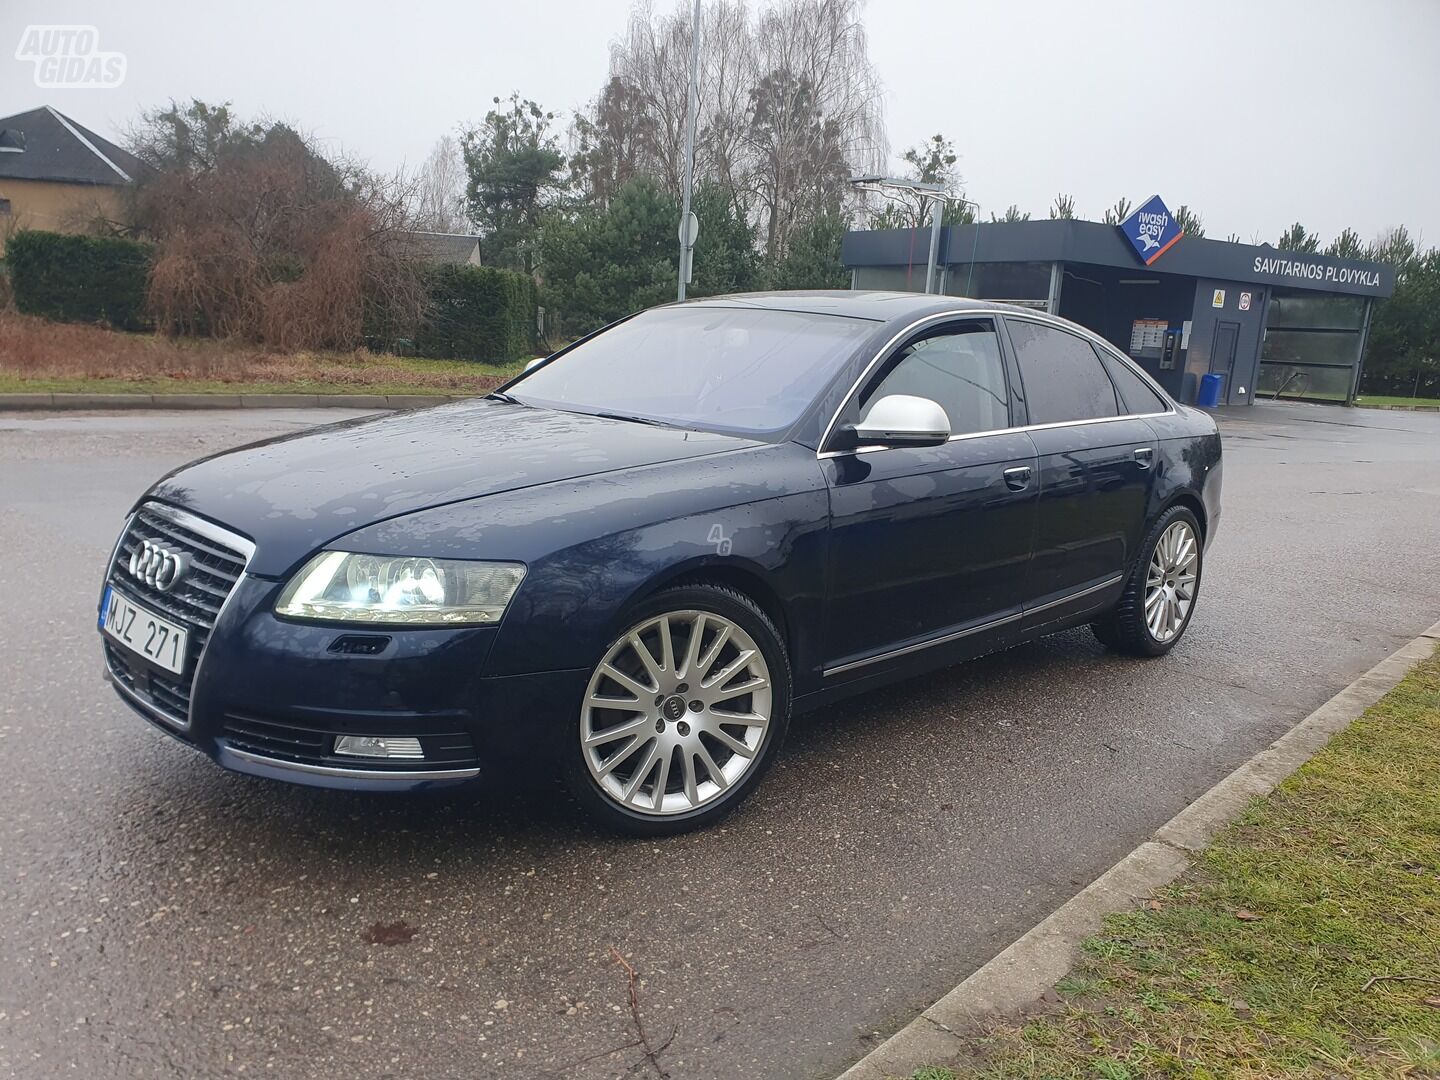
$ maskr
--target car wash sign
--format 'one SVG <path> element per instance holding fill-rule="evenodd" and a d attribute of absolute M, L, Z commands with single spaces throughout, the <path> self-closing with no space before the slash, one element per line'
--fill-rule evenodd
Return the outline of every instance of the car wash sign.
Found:
<path fill-rule="evenodd" d="M 1134 248 L 1142 262 L 1147 266 L 1153 263 L 1180 239 L 1183 235 L 1174 217 L 1157 194 L 1137 209 L 1118 226 L 1121 231 Z"/>

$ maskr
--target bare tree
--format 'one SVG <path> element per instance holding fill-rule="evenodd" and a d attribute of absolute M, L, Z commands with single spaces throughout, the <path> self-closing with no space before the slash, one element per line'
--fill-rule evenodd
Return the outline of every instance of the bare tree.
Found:
<path fill-rule="evenodd" d="M 750 148 L 755 157 L 752 172 L 753 207 L 767 240 L 767 252 L 772 259 L 782 257 L 797 220 L 848 201 L 847 172 L 879 170 L 886 158 L 878 76 L 869 60 L 858 0 L 789 0 L 766 11 L 757 22 L 755 45 L 760 79 L 751 93 Z"/>
<path fill-rule="evenodd" d="M 446 134 L 436 141 L 415 181 L 416 190 L 412 221 L 415 228 L 432 232 L 455 233 L 467 231 L 465 212 L 465 191 L 467 176 L 459 141 Z"/>
<path fill-rule="evenodd" d="M 652 137 L 636 162 L 644 172 L 655 177 L 673 195 L 678 195 L 683 175 L 683 153 L 688 95 L 691 26 L 688 14 L 682 9 L 667 17 L 656 18 L 647 0 L 635 6 L 624 36 L 611 45 L 610 82 L 619 81 L 636 100 L 645 113 Z"/>
<path fill-rule="evenodd" d="M 645 172 L 646 165 L 656 159 L 656 127 L 653 117 L 647 112 L 643 96 L 618 76 L 612 78 L 587 110 L 576 114 L 569 132 L 571 148 L 570 166 L 573 194 L 586 204 L 604 208 L 619 189 Z"/>
<path fill-rule="evenodd" d="M 780 258 L 799 219 L 855 205 L 846 180 L 852 172 L 879 170 L 886 153 L 878 78 L 869 60 L 859 13 L 861 0 L 782 0 L 753 18 L 739 0 L 717 0 L 702 9 L 696 160 L 696 181 L 713 181 L 728 193 L 736 211 L 757 227 L 772 261 Z M 624 36 L 612 46 L 610 77 L 646 116 L 645 138 L 637 144 L 632 166 L 677 195 L 681 184 L 691 36 L 690 5 L 658 18 L 647 1 L 636 6 Z M 586 119 L 598 128 L 604 94 Z"/>
<path fill-rule="evenodd" d="M 354 162 L 323 157 L 311 140 L 282 123 L 237 125 L 224 110 L 195 102 L 186 111 L 175 107 L 147 115 L 133 137 L 137 150 L 152 167 L 133 188 L 137 227 L 156 244 L 146 301 L 158 327 L 165 332 L 238 337 L 284 349 L 358 347 L 371 334 L 415 325 L 425 308 L 424 290 L 399 238 L 412 193 L 401 180 L 377 178 Z"/>
<path fill-rule="evenodd" d="M 1075 201 L 1073 196 L 1061 193 L 1056 195 L 1049 210 L 1049 219 L 1069 220 L 1075 218 Z"/>

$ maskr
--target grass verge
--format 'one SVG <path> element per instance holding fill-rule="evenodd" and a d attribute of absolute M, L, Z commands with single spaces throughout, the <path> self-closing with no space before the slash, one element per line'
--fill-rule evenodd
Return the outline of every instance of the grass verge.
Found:
<path fill-rule="evenodd" d="M 1392 406 L 1413 407 L 1440 407 L 1440 398 L 1434 398 L 1375 395 L 1361 395 L 1354 400 L 1356 405 L 1362 407 Z"/>
<path fill-rule="evenodd" d="M 1085 943 L 1083 960 L 1056 988 L 1063 1003 L 1053 1014 L 999 1026 L 975 1045 L 971 1064 L 920 1070 L 912 1080 L 1051 1078 L 1105 1080 L 1312 1077 L 1319 1078 L 1440 1077 L 1440 658 L 1440 653 L 1425 662 L 1267 798 L 1258 800 L 1201 855 L 1189 872 L 1139 910 L 1107 917 L 1101 932 Z"/>
<path fill-rule="evenodd" d="M 490 364 L 458 360 L 435 360 L 371 353 L 363 349 L 350 353 L 281 353 L 234 342 L 125 333 L 88 325 L 56 323 L 8 311 L 0 312 L 0 393 L 162 393 L 449 394 L 485 393 L 520 371 L 525 361 Z"/>

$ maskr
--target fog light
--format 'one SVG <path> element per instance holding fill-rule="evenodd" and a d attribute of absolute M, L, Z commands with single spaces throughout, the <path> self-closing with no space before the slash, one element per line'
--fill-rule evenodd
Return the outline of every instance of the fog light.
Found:
<path fill-rule="evenodd" d="M 418 739 L 413 737 L 345 736 L 340 736 L 335 739 L 334 753 L 338 755 L 382 759 L 420 760 L 425 756 Z"/>

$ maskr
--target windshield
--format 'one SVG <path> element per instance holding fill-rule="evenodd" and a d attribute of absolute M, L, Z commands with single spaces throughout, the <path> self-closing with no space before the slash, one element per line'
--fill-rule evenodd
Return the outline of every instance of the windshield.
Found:
<path fill-rule="evenodd" d="M 828 315 L 749 308 L 696 307 L 659 308 L 642 313 L 580 345 L 517 382 L 508 391 L 522 402 L 581 412 L 617 414 L 687 427 L 747 434 L 776 433 L 791 426 L 824 388 L 857 343 L 875 329 L 872 322 Z"/>

